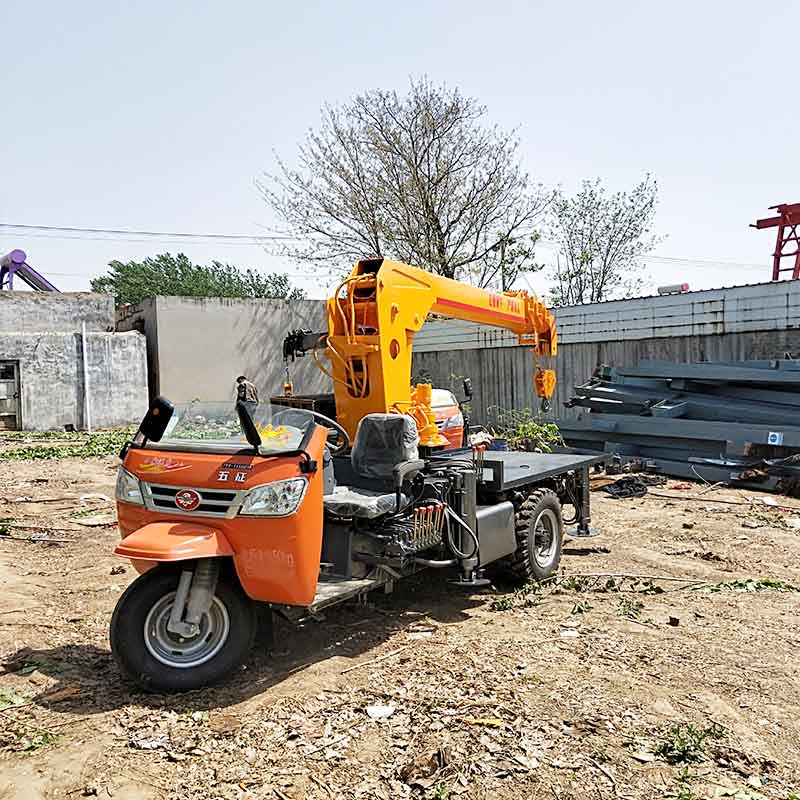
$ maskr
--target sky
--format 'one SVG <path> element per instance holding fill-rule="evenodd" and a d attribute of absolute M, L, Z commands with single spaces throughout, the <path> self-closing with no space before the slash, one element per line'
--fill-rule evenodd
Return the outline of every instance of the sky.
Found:
<path fill-rule="evenodd" d="M 206 233 L 261 233 L 275 222 L 253 182 L 261 173 L 275 170 L 275 152 L 291 165 L 305 131 L 318 125 L 322 103 L 340 103 L 369 88 L 406 89 L 410 77 L 423 75 L 472 95 L 488 108 L 488 120 L 506 129 L 517 128 L 524 165 L 534 180 L 573 192 L 583 179 L 600 177 L 610 190 L 629 189 L 650 171 L 660 183 L 657 232 L 662 238 L 647 269 L 649 287 L 686 281 L 695 290 L 770 280 L 774 232 L 747 227 L 775 204 L 800 201 L 800 159 L 797 154 L 800 109 L 793 94 L 800 1 L 760 4 L 740 0 L 649 2 L 474 2 L 470 0 L 275 3 L 268 0 L 229 0 L 224 3 L 139 0 L 135 3 L 81 0 L 72 3 L 7 0 L 0 4 L 0 24 L 5 44 L 0 79 L 0 223 Z M 214 259 L 267 271 L 285 271 L 310 297 L 324 297 L 334 283 L 330 275 L 268 255 L 258 245 L 46 238 L 0 228 L 0 253 L 22 247 L 30 263 L 64 291 L 85 290 L 111 259 L 137 260 L 169 249 L 205 264 Z M 547 270 L 529 277 L 531 287 L 542 294 L 549 284 Z M 541 261 L 553 263 L 555 250 L 542 248 Z"/>

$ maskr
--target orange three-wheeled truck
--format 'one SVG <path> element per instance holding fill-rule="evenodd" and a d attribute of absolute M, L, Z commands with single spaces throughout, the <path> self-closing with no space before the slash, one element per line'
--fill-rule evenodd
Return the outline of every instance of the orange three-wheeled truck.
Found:
<path fill-rule="evenodd" d="M 430 407 L 430 386 L 410 387 L 411 341 L 430 310 L 512 329 L 539 356 L 555 355 L 555 327 L 551 315 L 537 300 L 521 292 L 494 294 L 394 262 L 375 259 L 357 263 L 351 276 L 328 302 L 328 334 L 299 336 L 293 346 L 325 347 L 335 388 L 338 422 L 308 410 L 259 404 L 254 410 L 244 404 L 198 402 L 176 407 L 162 397 L 153 402 L 134 439 L 123 449 L 116 490 L 121 541 L 114 552 L 131 560 L 140 575 L 119 599 L 111 623 L 111 649 L 123 673 L 147 689 L 181 692 L 217 682 L 243 663 L 255 638 L 257 604 L 296 617 L 391 584 L 427 567 L 449 571 L 453 583 L 467 588 L 485 585 L 484 569 L 492 564 L 523 580 L 544 579 L 558 568 L 563 534 L 562 502 L 574 507 L 575 535 L 589 535 L 589 466 L 603 459 L 564 453 L 482 452 L 466 448 L 445 450 Z M 547 398 L 553 391 L 553 374 L 536 366 L 536 393 Z"/>

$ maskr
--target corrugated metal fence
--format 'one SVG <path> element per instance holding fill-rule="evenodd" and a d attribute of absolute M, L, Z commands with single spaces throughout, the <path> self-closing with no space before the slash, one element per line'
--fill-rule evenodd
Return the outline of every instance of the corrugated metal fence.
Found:
<path fill-rule="evenodd" d="M 800 282 L 786 281 L 722 289 L 636 299 L 554 309 L 559 331 L 559 349 L 555 364 L 559 380 L 552 415 L 571 419 L 581 412 L 562 407 L 575 385 L 587 381 L 598 364 L 621 365 L 632 364 L 643 358 L 685 361 L 780 358 L 786 353 L 800 354 Z M 506 331 L 455 320 L 429 322 L 414 339 L 414 378 L 430 378 L 436 385 L 457 387 L 462 377 L 471 376 L 474 388 L 473 411 L 476 421 L 491 419 L 493 408 L 532 408 L 537 404 L 532 385 L 533 363 L 529 349 L 519 346 L 514 335 Z"/>

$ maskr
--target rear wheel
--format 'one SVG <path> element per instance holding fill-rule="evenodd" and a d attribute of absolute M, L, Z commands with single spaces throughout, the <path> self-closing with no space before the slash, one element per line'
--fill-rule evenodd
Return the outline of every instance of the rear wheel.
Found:
<path fill-rule="evenodd" d="M 220 575 L 211 605 L 200 621 L 198 633 L 194 637 L 183 638 L 169 631 L 167 627 L 181 571 L 161 567 L 147 572 L 130 585 L 118 602 L 112 617 L 110 635 L 112 652 L 119 667 L 126 676 L 147 690 L 172 692 L 191 690 L 216 683 L 240 666 L 251 649 L 257 626 L 254 604 L 246 597 L 237 583 Z"/>
<path fill-rule="evenodd" d="M 506 570 L 513 578 L 522 582 L 539 581 L 546 579 L 556 572 L 560 563 L 563 535 L 563 523 L 560 503 L 556 494 L 550 490 L 541 489 L 531 492 L 521 505 L 515 516 L 515 530 L 517 542 L 517 549 L 505 563 Z"/>

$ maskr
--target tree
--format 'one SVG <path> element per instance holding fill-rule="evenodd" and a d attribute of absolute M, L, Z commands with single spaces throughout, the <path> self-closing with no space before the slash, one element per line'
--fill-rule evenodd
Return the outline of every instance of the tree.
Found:
<path fill-rule="evenodd" d="M 406 95 L 380 90 L 369 91 L 340 106 L 324 106 L 321 128 L 309 132 L 299 149 L 299 164 L 295 169 L 277 159 L 278 175 L 267 175 L 258 185 L 279 221 L 279 232 L 295 241 L 282 245 L 280 251 L 300 262 L 350 261 L 370 257 L 391 257 L 451 278 L 466 278 L 481 286 L 498 285 L 510 286 L 520 270 L 538 268 L 533 259 L 536 225 L 549 199 L 539 184 L 534 186 L 520 164 L 515 135 L 485 124 L 486 109 L 474 100 L 444 86 L 434 86 L 425 78 L 412 82 Z"/>
<path fill-rule="evenodd" d="M 592 181 L 584 181 L 579 192 L 570 198 L 558 189 L 550 207 L 551 234 L 559 243 L 559 258 L 554 274 L 555 284 L 550 291 L 553 305 L 567 305 L 597 302 L 615 297 L 627 297 L 641 289 L 642 257 L 651 251 L 658 240 L 652 234 L 657 196 L 657 183 L 649 174 L 629 193 L 623 192 L 607 194 L 599 179 Z"/>
<path fill-rule="evenodd" d="M 262 274 L 251 269 L 242 270 L 234 266 L 216 261 L 207 266 L 193 264 L 184 254 L 173 255 L 167 252 L 140 262 L 130 261 L 125 263 L 115 260 L 109 263 L 109 273 L 90 280 L 93 292 L 113 294 L 117 306 L 140 302 L 145 298 L 159 295 L 174 296 L 296 299 L 304 296 L 302 291 L 291 287 L 287 275 L 278 273 Z"/>

